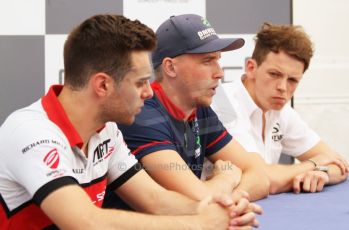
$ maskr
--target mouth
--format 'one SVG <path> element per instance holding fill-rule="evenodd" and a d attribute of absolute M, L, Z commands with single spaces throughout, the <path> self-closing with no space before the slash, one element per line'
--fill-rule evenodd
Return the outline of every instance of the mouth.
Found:
<path fill-rule="evenodd" d="M 136 113 L 137 114 L 139 114 L 141 112 L 144 105 L 143 104 L 141 105 L 138 107 L 137 106 Z"/>
<path fill-rule="evenodd" d="M 287 99 L 286 101 L 286 98 L 280 97 L 273 97 L 274 100 L 279 103 L 286 103 Z"/>
<path fill-rule="evenodd" d="M 210 90 L 212 90 L 215 95 L 216 92 L 216 88 L 217 90 L 218 85 L 216 85 L 210 88 Z"/>

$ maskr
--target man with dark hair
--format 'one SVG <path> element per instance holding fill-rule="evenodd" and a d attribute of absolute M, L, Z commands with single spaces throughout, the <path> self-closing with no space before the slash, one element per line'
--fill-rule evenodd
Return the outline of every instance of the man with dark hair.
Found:
<path fill-rule="evenodd" d="M 271 183 L 270 192 L 275 193 L 292 190 L 297 193 L 301 191 L 310 192 L 320 192 L 325 185 L 338 183 L 344 181 L 347 176 L 347 162 L 320 139 L 318 135 L 308 127 L 296 112 L 288 104 L 309 65 L 313 52 L 312 42 L 300 26 L 284 25 L 276 25 L 265 23 L 257 34 L 256 39 L 256 45 L 251 58 L 247 60 L 245 69 L 246 73 L 239 79 L 231 83 L 222 84 L 226 100 L 217 97 L 214 104 L 216 112 L 229 131 L 242 145 L 247 151 L 258 152 L 267 164 L 271 164 L 267 170 Z M 278 165 L 281 153 L 297 158 L 302 163 L 291 165 Z"/>
<path fill-rule="evenodd" d="M 257 225 L 253 209 L 261 209 L 246 202 L 231 207 L 232 201 L 223 197 L 216 199 L 220 204 L 208 204 L 209 198 L 200 202 L 188 199 L 182 195 L 166 190 L 153 181 L 130 153 L 116 124 L 132 124 L 135 116 L 141 109 L 145 99 L 152 97 L 152 91 L 148 84 L 152 71 L 149 55 L 156 42 L 153 31 L 138 21 L 132 21 L 122 16 L 112 15 L 98 15 L 88 19 L 72 31 L 68 37 L 64 48 L 65 84 L 53 86 L 45 96 L 28 107 L 16 111 L 7 118 L 0 130 L 0 229 L 46 229 L 50 228 L 71 229 L 226 229 L 237 224 L 230 223 L 230 219 L 242 225 Z M 168 216 L 155 216 L 117 210 L 100 209 L 107 186 L 116 192 L 136 210 L 154 214 L 163 214 Z M 190 214 L 190 216 L 171 216 L 169 215 Z M 230 212 L 235 216 L 229 217 Z"/>
<path fill-rule="evenodd" d="M 173 16 L 161 24 L 156 33 L 158 44 L 152 55 L 156 76 L 155 81 L 151 84 L 155 95 L 150 99 L 145 101 L 145 106 L 132 126 L 120 126 L 126 141 L 132 152 L 142 163 L 149 174 L 159 183 L 166 188 L 180 192 L 194 199 L 199 200 L 208 195 L 223 193 L 232 194 L 233 200 L 246 195 L 253 201 L 268 196 L 269 181 L 259 162 L 250 160 L 244 150 L 230 135 L 225 129 L 210 106 L 220 79 L 223 77 L 223 71 L 219 64 L 221 52 L 238 49 L 244 45 L 244 40 L 240 38 L 236 39 L 231 38 L 223 39 L 218 37 L 214 29 L 206 19 L 198 15 L 190 14 Z M 227 167 L 233 169 L 229 175 L 215 174 L 210 180 L 204 181 L 200 180 L 205 156 L 215 163 L 220 160 L 231 162 Z"/>

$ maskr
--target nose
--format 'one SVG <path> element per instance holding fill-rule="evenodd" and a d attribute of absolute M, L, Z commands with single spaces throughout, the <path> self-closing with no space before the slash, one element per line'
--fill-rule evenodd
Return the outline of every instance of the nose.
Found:
<path fill-rule="evenodd" d="M 148 80 L 147 83 L 144 85 L 141 97 L 145 100 L 146 99 L 152 98 L 153 96 L 153 91 L 150 85 L 150 83 Z"/>
<path fill-rule="evenodd" d="M 287 78 L 283 78 L 279 80 L 277 85 L 277 89 L 283 92 L 286 91 L 287 87 Z"/>
<path fill-rule="evenodd" d="M 217 61 L 217 66 L 214 76 L 214 78 L 219 80 L 223 78 L 224 76 L 224 72 L 222 68 L 218 62 Z"/>

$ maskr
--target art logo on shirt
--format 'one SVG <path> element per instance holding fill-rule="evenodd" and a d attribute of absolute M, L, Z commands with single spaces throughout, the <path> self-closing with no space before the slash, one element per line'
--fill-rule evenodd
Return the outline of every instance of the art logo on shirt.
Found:
<path fill-rule="evenodd" d="M 56 148 L 53 149 L 47 153 L 43 160 L 43 161 L 48 167 L 52 169 L 56 169 L 58 167 L 60 159 L 59 154 Z"/>
<path fill-rule="evenodd" d="M 283 134 L 281 132 L 280 128 L 280 124 L 278 123 L 277 122 L 273 128 L 272 133 L 272 140 L 275 142 L 282 140 L 283 136 Z"/>
<path fill-rule="evenodd" d="M 111 139 L 108 139 L 102 142 L 103 143 L 98 144 L 94 151 L 93 161 L 93 165 L 99 164 L 98 163 L 103 161 L 103 160 L 108 158 L 113 152 L 115 150 L 115 146 L 110 146 L 110 143 Z"/>

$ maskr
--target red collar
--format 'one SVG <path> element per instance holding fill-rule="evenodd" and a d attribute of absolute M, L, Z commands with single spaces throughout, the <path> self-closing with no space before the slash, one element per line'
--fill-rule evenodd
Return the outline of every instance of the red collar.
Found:
<path fill-rule="evenodd" d="M 172 102 L 167 96 L 163 90 L 160 84 L 156 81 L 154 81 L 151 85 L 152 88 L 156 95 L 159 99 L 160 101 L 172 117 L 173 116 L 175 119 L 180 120 L 185 120 L 185 113 L 179 108 L 174 104 Z M 197 109 L 195 109 L 192 113 L 187 120 L 190 121 L 194 120 L 196 116 L 196 113 Z"/>
<path fill-rule="evenodd" d="M 77 146 L 82 149 L 83 143 L 83 142 L 79 134 L 76 130 L 73 125 L 70 121 L 62 106 L 57 97 L 60 93 L 63 87 L 62 85 L 54 85 L 52 86 L 51 86 L 47 94 L 43 97 L 41 101 L 42 105 L 48 116 L 48 118 L 60 128 L 68 139 L 71 146 Z"/>

